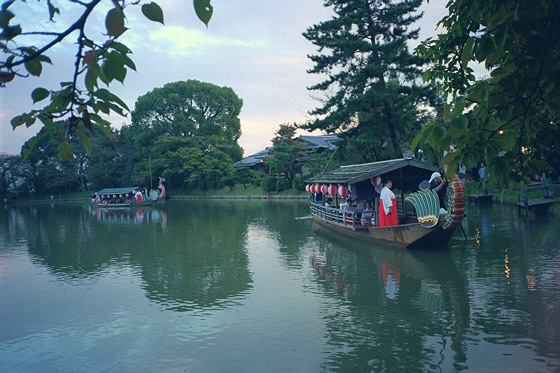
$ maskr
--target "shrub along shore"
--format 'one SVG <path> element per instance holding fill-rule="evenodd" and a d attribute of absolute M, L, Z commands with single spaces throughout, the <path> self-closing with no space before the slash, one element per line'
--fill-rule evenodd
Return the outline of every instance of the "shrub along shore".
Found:
<path fill-rule="evenodd" d="M 271 193 L 265 192 L 261 186 L 255 186 L 249 183 L 245 187 L 239 184 L 232 187 L 226 187 L 219 189 L 199 190 L 195 190 L 187 192 L 180 190 L 167 190 L 168 199 L 181 199 L 185 200 L 194 199 L 221 199 L 274 200 L 301 199 L 305 200 L 309 198 L 309 194 L 303 190 L 297 190 L 292 188 L 276 193 Z M 20 204 L 46 202 L 87 202 L 91 200 L 92 191 L 88 192 L 68 193 L 62 193 L 51 196 L 47 195 L 29 196 L 7 200 L 7 204 Z M 493 202 L 517 204 L 517 191 L 513 190 L 506 190 L 500 193 L 493 193 Z M 477 193 L 479 183 L 467 182 L 465 193 L 468 195 Z M 542 198 L 543 191 L 533 191 L 529 193 L 529 199 Z"/>

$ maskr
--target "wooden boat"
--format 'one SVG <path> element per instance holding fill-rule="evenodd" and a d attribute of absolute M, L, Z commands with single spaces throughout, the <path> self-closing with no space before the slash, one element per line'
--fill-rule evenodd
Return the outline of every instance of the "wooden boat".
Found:
<path fill-rule="evenodd" d="M 92 197 L 92 206 L 95 208 L 109 208 L 113 209 L 118 208 L 126 208 L 135 207 L 150 206 L 165 198 L 166 192 L 163 183 L 164 180 L 160 178 L 158 187 L 159 191 L 155 190 L 150 191 L 149 196 L 136 197 L 139 187 L 106 188 L 99 191 Z"/>
<path fill-rule="evenodd" d="M 314 194 L 314 200 L 311 204 L 311 215 L 316 223 L 345 237 L 362 241 L 376 242 L 399 247 L 423 247 L 435 245 L 442 246 L 447 244 L 464 217 L 464 184 L 456 174 L 453 181 L 448 183 L 447 195 L 448 199 L 448 210 L 446 214 L 440 214 L 439 198 L 436 193 L 428 189 L 424 189 L 431 174 L 439 170 L 436 166 L 410 159 L 397 159 L 358 165 L 343 166 L 338 169 L 306 181 L 317 184 L 315 188 L 323 191 Z M 347 188 L 349 196 L 355 199 L 375 201 L 372 222 L 362 220 L 360 212 L 350 212 L 338 206 L 339 194 L 330 194 L 337 200 L 333 206 L 325 206 L 324 201 L 327 188 L 321 188 L 324 185 Z M 383 227 L 377 226 L 379 211 L 379 197 L 381 189 L 379 183 L 383 180 L 392 180 L 394 188 L 401 192 L 400 204 L 398 202 L 398 225 Z M 406 197 L 404 192 L 414 192 Z M 404 202 L 411 202 L 408 206 Z"/>

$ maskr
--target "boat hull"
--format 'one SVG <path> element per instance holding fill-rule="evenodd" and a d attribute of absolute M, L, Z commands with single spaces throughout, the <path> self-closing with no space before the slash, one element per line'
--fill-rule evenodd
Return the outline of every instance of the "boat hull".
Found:
<path fill-rule="evenodd" d="M 418 223 L 404 224 L 396 226 L 384 227 L 359 227 L 328 220 L 314 214 L 312 214 L 314 221 L 320 226 L 331 231 L 347 237 L 363 241 L 375 243 L 380 243 L 396 247 L 413 248 L 444 246 L 448 243 L 455 231 L 455 227 L 451 227 L 447 229 L 443 229 L 444 220 L 440 220 L 436 226 L 432 228 L 424 228 Z"/>
<path fill-rule="evenodd" d="M 141 207 L 150 206 L 164 198 L 157 198 L 159 199 L 140 201 L 141 202 L 135 201 L 131 201 L 131 203 L 102 203 L 92 202 L 92 206 L 95 208 L 128 208 Z"/>

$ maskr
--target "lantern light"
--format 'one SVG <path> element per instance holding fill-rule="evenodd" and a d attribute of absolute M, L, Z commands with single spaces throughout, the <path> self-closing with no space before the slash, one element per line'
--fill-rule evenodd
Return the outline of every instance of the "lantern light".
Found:
<path fill-rule="evenodd" d="M 371 178 L 372 185 L 375 187 L 381 186 L 382 180 L 381 176 L 378 176 L 376 177 Z"/>
<path fill-rule="evenodd" d="M 348 194 L 348 188 L 342 185 L 340 187 L 339 185 L 338 192 L 339 196 L 342 196 L 340 197 L 345 198 Z"/>

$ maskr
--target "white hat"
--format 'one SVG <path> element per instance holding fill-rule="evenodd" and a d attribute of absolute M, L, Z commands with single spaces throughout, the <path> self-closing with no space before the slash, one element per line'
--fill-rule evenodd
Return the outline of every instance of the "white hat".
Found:
<path fill-rule="evenodd" d="M 429 179 L 430 184 L 435 178 L 440 177 L 441 177 L 441 174 L 438 172 L 434 172 L 431 176 L 430 181 Z"/>

